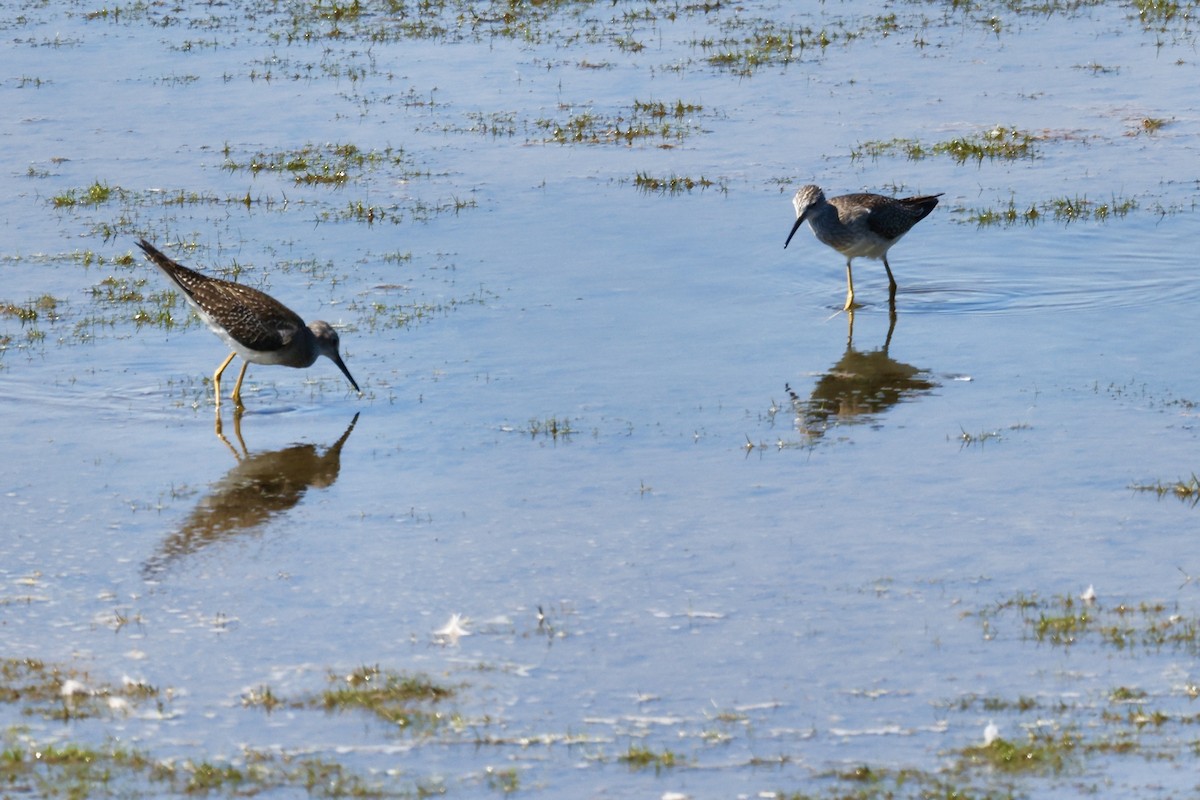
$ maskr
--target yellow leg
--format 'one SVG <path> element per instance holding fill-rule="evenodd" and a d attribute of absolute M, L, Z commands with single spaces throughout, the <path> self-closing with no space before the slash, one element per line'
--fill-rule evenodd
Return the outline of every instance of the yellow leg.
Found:
<path fill-rule="evenodd" d="M 235 357 L 236 353 L 231 353 L 217 369 L 214 374 L 213 381 L 214 385 L 216 406 L 219 408 L 221 400 L 220 382 L 220 378 L 223 372 Z"/>
<path fill-rule="evenodd" d="M 852 279 L 851 261 L 848 259 L 846 267 L 847 283 L 848 284 L 847 295 L 844 310 L 849 311 L 857 307 L 854 301 L 854 293 Z"/>
<path fill-rule="evenodd" d="M 236 407 L 241 408 L 243 404 L 241 403 L 240 392 L 241 386 L 248 367 L 249 362 L 244 361 L 232 394 L 232 398 Z"/>

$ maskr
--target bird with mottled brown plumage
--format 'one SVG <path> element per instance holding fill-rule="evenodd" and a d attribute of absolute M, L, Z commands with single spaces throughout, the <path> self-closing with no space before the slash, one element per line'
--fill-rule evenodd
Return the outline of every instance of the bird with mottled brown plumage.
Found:
<path fill-rule="evenodd" d="M 282 365 L 299 368 L 310 367 L 322 354 L 334 362 L 357 392 L 361 391 L 340 357 L 338 333 L 327 323 L 319 320 L 307 325 L 300 316 L 264 292 L 240 284 L 209 277 L 175 262 L 142 238 L 138 244 L 150 261 L 156 265 L 181 292 L 188 303 L 208 325 L 233 351 L 217 369 L 213 378 L 217 407 L 221 402 L 220 377 L 235 356 L 240 355 L 244 361 L 231 397 L 237 407 L 242 408 L 240 390 L 249 363 Z"/>

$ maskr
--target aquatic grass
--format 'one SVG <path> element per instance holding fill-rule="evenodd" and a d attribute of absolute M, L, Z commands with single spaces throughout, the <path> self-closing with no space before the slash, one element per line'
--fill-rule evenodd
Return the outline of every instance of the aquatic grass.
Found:
<path fill-rule="evenodd" d="M 226 792 L 237 795 L 248 778 L 240 769 L 230 764 L 218 765 L 205 761 L 197 763 L 187 763 L 182 766 L 182 772 L 187 776 L 182 790 L 188 794 L 208 794 L 214 792 Z"/>
<path fill-rule="evenodd" d="M 363 7 L 360 0 L 351 0 L 347 2 L 338 2 L 334 0 L 327 3 L 321 0 L 312 4 L 312 13 L 319 18 L 330 20 L 335 22 L 356 19 L 362 15 Z"/>
<path fill-rule="evenodd" d="M 317 0 L 317 2 L 293 4 L 292 28 L 288 35 L 288 41 L 299 40 L 307 41 L 325 39 L 337 39 L 357 36 L 354 24 L 363 17 L 363 7 L 360 0 L 350 0 L 346 2 Z M 343 28 L 343 24 L 351 24 L 349 31 Z"/>
<path fill-rule="evenodd" d="M 1120 619 L 1101 626 L 1099 630 L 1104 642 L 1120 650 L 1137 646 L 1146 649 L 1157 649 L 1169 648 L 1191 653 L 1200 652 L 1200 620 L 1177 613 L 1166 614 L 1163 605 L 1143 605 L 1136 610 L 1119 607 L 1124 616 L 1128 615 L 1133 617 L 1127 621 Z"/>
<path fill-rule="evenodd" d="M 785 67 L 800 60 L 807 50 L 821 51 L 832 46 L 843 46 L 865 37 L 888 37 L 900 29 L 895 13 L 862 18 L 850 23 L 840 18 L 828 18 L 828 23 L 817 28 L 801 24 L 786 24 L 773 19 L 740 15 L 718 19 L 719 35 L 706 35 L 690 40 L 687 44 L 703 53 L 703 64 L 740 77 L 750 77 L 764 67 Z"/>
<path fill-rule="evenodd" d="M 413 260 L 413 256 L 410 250 L 402 252 L 396 251 L 392 251 L 380 254 L 380 259 L 385 263 L 408 263 Z"/>
<path fill-rule="evenodd" d="M 1140 731 L 1147 728 L 1158 729 L 1176 720 L 1171 715 L 1160 709 L 1147 709 L 1144 704 L 1125 703 L 1126 707 L 1124 710 L 1107 710 L 1100 715 L 1105 722 L 1123 724 L 1133 731 Z"/>
<path fill-rule="evenodd" d="M 661 752 L 657 752 L 641 745 L 630 744 L 627 751 L 618 756 L 618 761 L 626 764 L 632 769 L 646 769 L 652 767 L 657 771 L 678 766 L 679 758 L 673 751 L 665 749 Z"/>
<path fill-rule="evenodd" d="M 635 188 L 644 193 L 670 195 L 689 193 L 696 189 L 705 190 L 714 187 L 722 193 L 728 193 L 728 187 L 724 179 L 712 180 L 702 175 L 695 178 L 673 174 L 661 177 L 655 176 L 643 171 L 638 171 L 632 181 Z"/>
<path fill-rule="evenodd" d="M 1173 650 L 1191 654 L 1200 653 L 1200 617 L 1183 614 L 1176 604 L 1144 602 L 1134 606 L 1121 603 L 1107 607 L 1095 601 L 1089 602 L 1067 595 L 1044 599 L 1037 596 L 1019 595 L 977 612 L 987 639 L 995 638 L 997 623 L 1011 612 L 1016 614 L 1023 636 L 1038 642 L 1066 648 L 1074 648 L 1085 643 L 1127 652 L 1137 649 L 1144 651 Z"/>
<path fill-rule="evenodd" d="M 385 205 L 369 203 L 362 200 L 351 200 L 339 208 L 321 210 L 316 216 L 318 222 L 358 222 L 371 226 L 384 223 L 398 225 L 407 221 L 420 222 L 429 222 L 445 214 L 459 215 L 462 211 L 477 207 L 477 201 L 472 198 L 453 197 L 430 201 L 414 198 L 406 207 L 394 203 Z"/>
<path fill-rule="evenodd" d="M 1015 160 L 1035 157 L 1037 153 L 1034 147 L 1037 138 L 1025 131 L 998 126 L 974 137 L 960 137 L 935 144 L 932 151 L 936 154 L 947 154 L 960 164 L 970 160 L 980 162 L 985 159 Z"/>
<path fill-rule="evenodd" d="M 1136 11 L 1136 18 L 1144 30 L 1171 34 L 1174 39 L 1182 39 L 1191 44 L 1195 44 L 1197 13 L 1196 2 L 1180 2 L 1180 0 L 1134 0 L 1131 8 Z M 1163 43 L 1161 39 L 1157 44 L 1161 47 Z"/>
<path fill-rule="evenodd" d="M 661 101 L 641 101 L 635 99 L 632 105 L 632 109 L 635 113 L 642 114 L 654 118 L 660 118 L 673 117 L 677 119 L 683 119 L 690 115 L 699 114 L 704 108 L 701 104 L 686 103 L 681 99 L 668 103 Z"/>
<path fill-rule="evenodd" d="M 444 793 L 444 787 L 429 782 L 408 788 L 366 778 L 337 761 L 311 756 L 304 757 L 247 749 L 235 760 L 207 758 L 157 759 L 146 751 L 131 749 L 113 741 L 98 745 L 67 741 L 39 742 L 10 729 L 0 755 L 0 782 L 6 790 L 24 796 L 78 798 L 190 796 L 213 797 L 251 797 L 267 792 L 302 792 L 311 797 L 342 798 L 424 797 Z"/>
<path fill-rule="evenodd" d="M 180 189 L 172 190 L 150 190 L 138 196 L 137 201 L 151 201 L 164 207 L 179 206 L 242 206 L 249 208 L 256 206 L 272 210 L 284 207 L 287 200 L 278 200 L 272 197 L 252 196 L 249 190 L 244 194 L 228 194 L 223 197 L 211 192 L 202 192 Z"/>
<path fill-rule="evenodd" d="M 1004 773 L 1058 773 L 1077 763 L 1081 739 L 1076 731 L 1069 729 L 1056 733 L 1031 731 L 1024 741 L 1012 741 L 999 737 L 986 744 L 968 746 L 960 751 L 958 769 L 962 771 L 984 767 Z"/>
<path fill-rule="evenodd" d="M 379 43 L 418 39 L 442 41 L 509 39 L 532 45 L 552 43 L 564 47 L 582 41 L 598 41 L 597 22 L 584 16 L 594 5 L 590 0 L 540 0 L 536 2 L 488 2 L 465 4 L 443 0 L 426 0 L 410 4 L 392 0 L 380 8 L 354 0 L 323 0 L 290 4 L 286 15 L 271 33 L 280 42 L 321 42 L 327 40 L 348 40 Z M 628 25 L 621 25 L 623 32 L 616 30 L 617 22 L 610 19 L 603 29 L 612 35 L 604 40 L 628 52 L 636 52 L 637 39 L 630 34 Z"/>
<path fill-rule="evenodd" d="M 1052 199 L 1047 205 L 1054 219 L 1061 221 L 1070 222 L 1083 219 L 1091 219 L 1101 221 L 1106 220 L 1112 216 L 1124 216 L 1138 206 L 1135 200 L 1123 200 L 1119 201 L 1114 197 L 1111 203 L 1090 201 L 1084 196 L 1056 198 Z"/>
<path fill-rule="evenodd" d="M 1153 409 L 1167 409 L 1191 416 L 1200 408 L 1200 402 L 1175 395 L 1169 391 L 1160 393 L 1151 391 L 1147 383 L 1132 379 L 1124 383 L 1110 382 L 1104 389 L 1113 399 L 1129 401 Z M 1101 390 L 1099 383 L 1093 382 L 1093 391 L 1098 394 Z"/>
<path fill-rule="evenodd" d="M 7 301 L 0 301 L 0 316 L 9 316 L 18 319 L 22 324 L 35 322 L 41 319 L 52 322 L 61 319 L 62 315 L 58 312 L 60 300 L 49 294 L 44 294 L 20 304 Z"/>
<path fill-rule="evenodd" d="M 882 157 L 900 154 L 905 154 L 912 158 L 913 154 L 923 156 L 926 151 L 916 139 L 902 138 L 896 138 L 889 140 L 867 140 L 859 143 L 851 148 L 850 156 L 852 161 L 868 158 L 875 159 Z"/>
<path fill-rule="evenodd" d="M 1175 0 L 1134 0 L 1133 6 L 1137 11 L 1140 19 L 1143 23 L 1168 21 L 1176 17 L 1181 9 L 1179 2 Z"/>
<path fill-rule="evenodd" d="M 543 419 L 535 417 L 529 420 L 527 431 L 533 439 L 540 435 L 556 440 L 560 438 L 565 440 L 576 433 L 567 417 L 560 418 L 553 416 Z"/>
<path fill-rule="evenodd" d="M 506 111 L 495 111 L 491 112 L 477 111 L 470 111 L 465 114 L 467 125 L 455 125 L 444 122 L 440 129 L 449 132 L 476 133 L 489 136 L 493 138 L 511 138 L 516 136 L 520 129 L 518 117 L 516 112 Z"/>
<path fill-rule="evenodd" d="M 298 760 L 295 767 L 285 769 L 283 774 L 287 784 L 302 788 L 312 797 L 345 798 L 378 798 L 396 796 L 410 796 L 410 792 L 399 792 L 390 790 L 377 781 L 370 781 L 342 764 L 325 758 L 308 757 Z M 431 787 L 427 792 L 418 787 L 411 795 L 419 798 L 446 793 L 443 787 Z"/>
<path fill-rule="evenodd" d="M 541 0 L 534 2 L 503 0 L 465 4 L 448 0 L 424 0 L 418 3 L 389 2 L 381 7 L 350 0 L 291 3 L 275 18 L 267 34 L 277 43 L 326 43 L 340 41 L 380 44 L 414 39 L 455 42 L 507 39 L 529 46 L 553 46 L 561 50 L 582 45 L 604 45 L 621 54 L 645 53 L 649 42 L 660 39 L 666 25 L 692 19 L 718 31 L 683 42 L 700 52 L 700 63 L 740 76 L 748 76 L 764 66 L 793 64 L 805 50 L 845 44 L 864 37 L 885 38 L 902 32 L 910 23 L 891 13 L 834 18 L 819 27 L 785 24 L 775 19 L 737 12 L 714 0 L 682 4 L 657 2 L 611 4 L 585 0 Z M 919 15 L 912 24 L 916 31 L 928 26 L 928 20 Z M 682 69 L 687 65 L 671 64 L 664 68 Z"/>
<path fill-rule="evenodd" d="M 774 792 L 773 796 L 782 800 L 900 800 L 907 797 L 913 800 L 1011 800 L 1014 796 L 1011 787 L 1000 786 L 993 788 L 979 783 L 983 771 L 961 763 L 936 770 L 907 767 L 903 768 L 861 763 L 855 766 L 828 771 L 818 776 L 818 782 L 810 789 L 794 792 Z M 763 762 L 766 766 L 777 765 L 780 761 Z"/>
<path fill-rule="evenodd" d="M 73 208 L 77 206 L 98 206 L 106 203 L 113 199 L 115 194 L 119 196 L 122 192 L 119 188 L 115 189 L 97 180 L 90 185 L 82 189 L 69 189 L 52 197 L 50 201 L 55 208 Z"/>
<path fill-rule="evenodd" d="M 34 659 L 0 658 L 0 703 L 21 704 L 23 713 L 48 719 L 65 721 L 117 715 L 122 714 L 144 702 L 152 702 L 160 708 L 166 698 L 160 690 L 146 683 L 130 680 L 119 686 L 94 680 L 85 672 L 70 667 Z"/>
<path fill-rule="evenodd" d="M 1187 480 L 1178 480 L 1173 483 L 1165 483 L 1160 481 L 1148 484 L 1132 484 L 1129 488 L 1136 492 L 1153 492 L 1160 498 L 1167 496 L 1173 496 L 1193 507 L 1200 503 L 1200 478 L 1193 472 Z"/>
<path fill-rule="evenodd" d="M 370 331 L 411 328 L 449 314 L 466 306 L 485 306 L 499 296 L 482 286 L 471 292 L 461 296 L 430 300 L 421 299 L 397 302 L 391 302 L 381 299 L 365 302 L 355 299 L 346 303 L 345 308 L 358 314 L 358 325 Z M 399 286 L 380 287 L 387 290 L 405 289 Z"/>
<path fill-rule="evenodd" d="M 271 152 L 259 151 L 243 160 L 235 158 L 228 143 L 224 148 L 223 168 L 231 172 L 246 171 L 253 175 L 264 172 L 290 175 L 294 183 L 300 185 L 324 185 L 339 186 L 369 171 L 385 168 L 398 169 L 403 177 L 417 177 L 421 173 L 413 167 L 403 149 L 389 147 L 381 149 L 364 150 L 351 143 L 330 143 L 319 145 L 309 143 L 296 148 Z"/>
<path fill-rule="evenodd" d="M 1119 73 L 1120 67 L 1113 67 L 1102 65 L 1096 62 L 1091 62 L 1087 64 L 1074 65 L 1073 69 L 1090 72 L 1094 75 L 1111 75 Z"/>
<path fill-rule="evenodd" d="M 1037 698 L 1023 695 L 1014 700 L 992 695 L 980 695 L 973 693 L 969 693 L 951 701 L 947 701 L 940 705 L 962 712 L 973 709 L 978 705 L 985 711 L 994 713 L 1005 712 L 1025 712 L 1041 708 L 1042 704 Z"/>
<path fill-rule="evenodd" d="M 1067 224 L 1083 221 L 1105 222 L 1117 218 L 1123 218 L 1140 206 L 1135 199 L 1112 196 L 1106 201 L 1093 201 L 1082 195 L 1051 198 L 1047 200 L 1018 204 L 1014 196 L 1004 206 L 994 207 L 956 209 L 956 213 L 962 214 L 962 222 L 975 224 L 980 227 L 1009 227 L 1019 224 L 1034 225 L 1048 220 Z"/>
<path fill-rule="evenodd" d="M 1085 609 L 1077 613 L 1040 613 L 1038 617 L 1032 624 L 1034 635 L 1038 641 L 1047 640 L 1054 644 L 1063 645 L 1074 644 L 1079 636 L 1083 635 L 1092 619 L 1091 615 Z"/>
<path fill-rule="evenodd" d="M 365 712 L 398 729 L 415 732 L 428 733 L 450 721 L 451 717 L 427 707 L 454 697 L 455 689 L 447 685 L 437 683 L 423 674 L 407 674 L 374 666 L 364 666 L 345 674 L 328 673 L 329 687 L 317 693 L 304 694 L 297 697 L 283 697 L 268 685 L 261 685 L 242 696 L 242 706 L 261 709 L 269 714 L 279 709 L 319 709 L 330 713 Z"/>
<path fill-rule="evenodd" d="M 141 290 L 148 283 L 148 278 L 133 278 L 111 275 L 106 277 L 88 290 L 94 301 L 106 305 L 116 305 L 128 303 L 140 303 L 146 298 Z M 174 292 L 168 292 L 164 297 L 169 298 L 174 296 Z"/>
<path fill-rule="evenodd" d="M 499 769 L 489 766 L 486 770 L 488 788 L 507 794 L 518 792 L 520 788 L 520 772 L 514 767 Z"/>
<path fill-rule="evenodd" d="M 95 313 L 77 322 L 77 335 L 89 339 L 96 325 L 112 325 L 120 321 L 131 321 L 140 327 L 148 325 L 170 330 L 180 324 L 188 325 L 194 317 L 189 310 L 184 309 L 182 321 L 176 319 L 173 312 L 182 305 L 178 292 L 167 288 L 146 292 L 149 278 L 121 276 L 114 274 L 105 277 L 87 290 L 95 306 L 104 313 Z"/>
<path fill-rule="evenodd" d="M 1113 702 L 1121 703 L 1144 700 L 1148 694 L 1143 690 L 1120 686 L 1115 688 L 1110 692 L 1109 697 Z"/>
<path fill-rule="evenodd" d="M 115 23 L 125 20 L 145 18 L 150 5 L 140 0 L 136 0 L 125 5 L 114 4 L 111 8 L 107 5 L 97 10 L 85 12 L 83 18 L 88 21 L 103 20 Z"/>
<path fill-rule="evenodd" d="M 966 221 L 974 223 L 980 227 L 1003 226 L 1011 226 L 1019 223 L 1034 224 L 1041 221 L 1042 215 L 1036 204 L 1018 207 L 1014 198 L 1010 198 L 1006 206 L 964 210 L 966 214 Z"/>
<path fill-rule="evenodd" d="M 1153 134 L 1170 124 L 1171 120 L 1160 118 L 1145 117 L 1141 119 L 1138 124 L 1138 128 L 1134 132 L 1135 135 L 1143 132 Z"/>
<path fill-rule="evenodd" d="M 916 139 L 900 138 L 889 140 L 868 140 L 851 147 L 851 160 L 860 160 L 866 158 L 877 159 L 885 156 L 902 155 L 913 161 L 944 155 L 948 156 L 961 165 L 971 160 L 980 163 L 984 160 L 1007 160 L 1034 159 L 1040 155 L 1035 145 L 1043 138 L 1018 129 L 1004 126 L 996 126 L 972 136 L 962 136 L 939 142 L 923 143 Z"/>
<path fill-rule="evenodd" d="M 66 318 L 66 313 L 63 308 L 63 301 L 49 294 L 44 294 L 20 303 L 0 300 L 0 318 L 13 318 L 19 321 L 22 333 L 19 339 L 10 334 L 0 334 L 0 354 L 14 347 L 19 350 L 44 345 L 47 336 L 46 329 L 40 326 L 43 322 L 52 326 Z"/>
<path fill-rule="evenodd" d="M 543 132 L 542 142 L 563 144 L 633 144 L 654 142 L 661 147 L 670 147 L 703 129 L 689 118 L 701 112 L 704 106 L 679 99 L 673 103 L 635 100 L 631 106 L 614 114 L 603 114 L 590 109 L 575 110 L 570 106 L 562 106 L 561 110 L 569 112 L 565 118 L 540 118 L 534 121 L 534 128 Z"/>
<path fill-rule="evenodd" d="M 1005 437 L 1001 430 L 984 430 L 977 434 L 971 433 L 960 426 L 960 434 L 956 438 L 961 444 L 963 448 L 971 447 L 977 445 L 982 446 L 990 441 L 1002 441 Z M 1032 427 L 1026 423 L 1013 423 L 1006 428 L 1010 431 L 1028 430 Z"/>
<path fill-rule="evenodd" d="M 242 705 L 246 707 L 253 707 L 260 708 L 269 714 L 280 707 L 286 708 L 290 706 L 288 701 L 276 694 L 270 686 L 263 685 L 250 691 L 242 697 Z"/>
<path fill-rule="evenodd" d="M 623 51 L 633 53 L 639 52 L 645 49 L 645 44 L 629 36 L 618 36 L 613 40 L 618 49 Z"/>
<path fill-rule="evenodd" d="M 270 713 L 279 708 L 302 709 L 322 709 L 330 713 L 341 713 L 349 711 L 364 711 L 398 728 L 419 731 L 430 731 L 447 721 L 445 715 L 426 708 L 453 697 L 455 690 L 449 686 L 437 683 L 423 674 L 407 674 L 374 666 L 363 666 L 345 674 L 329 673 L 327 680 L 330 686 L 319 693 L 302 695 L 295 698 L 282 697 L 268 686 L 260 686 L 242 697 L 242 706 L 260 708 Z"/>
<path fill-rule="evenodd" d="M 418 674 L 406 675 L 374 666 L 362 666 L 342 676 L 331 672 L 327 679 L 336 686 L 322 694 L 322 702 L 327 708 L 348 705 L 360 705 L 364 697 L 373 703 L 381 699 L 388 702 L 421 700 L 434 701 L 445 699 L 453 695 L 453 689 L 435 683 L 426 676 Z"/>
<path fill-rule="evenodd" d="M 149 774 L 150 761 L 143 753 L 117 745 L 94 746 L 70 742 L 36 743 L 23 738 L 22 742 L 10 741 L 0 755 L 0 782 L 6 791 L 21 795 L 44 797 L 86 798 L 96 796 L 113 796 L 129 783 L 131 778 Z"/>
<path fill-rule="evenodd" d="M 865 798 L 1011 798 L 1014 785 L 1031 787 L 1030 780 L 1056 780 L 1088 768 L 1087 757 L 1134 755 L 1139 758 L 1170 761 L 1181 756 L 1177 746 L 1183 726 L 1200 725 L 1200 713 L 1176 712 L 1154 707 L 1147 702 L 1149 694 L 1142 689 L 1117 686 L 1097 704 L 1081 698 L 1079 702 L 1049 702 L 1025 696 L 1012 700 L 1001 697 L 970 695 L 941 703 L 941 707 L 966 712 L 981 706 L 991 714 L 1034 714 L 1035 720 L 1000 722 L 1019 732 L 1007 738 L 994 731 L 986 741 L 956 747 L 947 753 L 950 759 L 935 769 L 885 767 L 867 763 L 832 769 L 821 776 L 830 782 L 813 791 L 776 796 L 811 799 Z M 1019 595 L 997 604 L 1011 609 L 1042 605 L 1044 601 L 1025 595 Z M 1099 730 L 1092 739 L 1083 735 L 1085 730 Z"/>

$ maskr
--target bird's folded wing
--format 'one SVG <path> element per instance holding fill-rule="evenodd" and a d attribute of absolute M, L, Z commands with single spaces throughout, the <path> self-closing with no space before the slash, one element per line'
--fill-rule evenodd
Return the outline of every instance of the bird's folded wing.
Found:
<path fill-rule="evenodd" d="M 212 318 L 230 335 L 247 348 L 260 352 L 270 352 L 286 347 L 304 325 L 302 319 L 263 293 L 250 287 L 230 283 L 207 284 L 197 293 L 208 292 L 219 294 L 219 298 L 196 298 Z"/>

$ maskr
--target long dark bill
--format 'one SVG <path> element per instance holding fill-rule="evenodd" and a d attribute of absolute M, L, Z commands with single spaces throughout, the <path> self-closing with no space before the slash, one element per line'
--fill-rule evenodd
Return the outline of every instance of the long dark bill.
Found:
<path fill-rule="evenodd" d="M 341 358 L 336 352 L 329 355 L 330 357 L 348 379 L 357 393 L 361 395 L 362 393 L 358 385 L 348 370 Z"/>
<path fill-rule="evenodd" d="M 791 240 L 806 218 L 803 216 L 798 216 L 785 242 L 784 248 L 786 249 Z"/>

